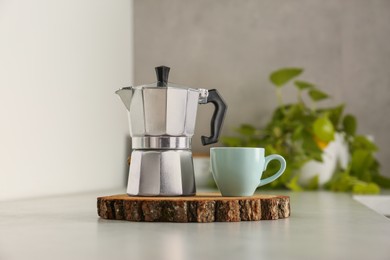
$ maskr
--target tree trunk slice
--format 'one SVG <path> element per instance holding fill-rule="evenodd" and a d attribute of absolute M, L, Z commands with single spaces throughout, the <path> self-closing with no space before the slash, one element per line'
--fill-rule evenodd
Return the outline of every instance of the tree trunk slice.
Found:
<path fill-rule="evenodd" d="M 125 194 L 100 197 L 97 198 L 97 210 L 100 217 L 105 219 L 122 220 L 143 222 L 225 222 L 273 220 L 290 217 L 290 199 L 288 196 L 272 195 L 254 195 L 250 197 L 223 197 L 219 194 L 215 193 L 208 194 L 199 194 L 195 196 L 187 197 L 131 197 Z"/>

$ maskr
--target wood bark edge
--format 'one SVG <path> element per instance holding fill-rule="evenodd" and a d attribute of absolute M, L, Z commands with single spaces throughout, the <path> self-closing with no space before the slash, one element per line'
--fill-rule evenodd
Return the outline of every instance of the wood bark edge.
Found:
<path fill-rule="evenodd" d="M 104 219 L 135 221 L 139 222 L 143 221 L 148 222 L 197 222 L 201 223 L 208 222 L 229 222 L 248 221 L 271 220 L 286 218 L 290 216 L 290 198 L 287 196 L 263 196 L 259 195 L 250 197 L 243 197 L 235 198 L 218 196 L 203 198 L 198 196 L 194 197 L 166 198 L 154 197 L 155 198 L 135 197 L 129 197 L 126 195 L 116 195 L 97 198 L 97 205 L 98 215 Z"/>

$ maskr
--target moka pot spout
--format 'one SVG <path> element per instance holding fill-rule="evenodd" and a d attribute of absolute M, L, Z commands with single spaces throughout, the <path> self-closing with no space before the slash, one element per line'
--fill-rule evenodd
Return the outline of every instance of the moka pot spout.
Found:
<path fill-rule="evenodd" d="M 118 90 L 114 93 L 118 94 L 121 99 L 123 103 L 126 107 L 129 112 L 130 110 L 130 106 L 132 94 L 133 89 L 130 85 L 130 87 L 125 87 Z"/>

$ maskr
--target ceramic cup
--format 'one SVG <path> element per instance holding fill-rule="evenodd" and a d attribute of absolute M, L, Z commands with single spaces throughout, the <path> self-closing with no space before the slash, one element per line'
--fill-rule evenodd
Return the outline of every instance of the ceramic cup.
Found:
<path fill-rule="evenodd" d="M 282 175 L 286 167 L 285 159 L 281 156 L 276 154 L 270 155 L 265 157 L 265 153 L 264 148 L 228 147 L 217 147 L 215 148 L 211 148 L 210 153 L 211 169 L 213 177 L 220 191 L 223 196 L 252 196 L 257 188 L 267 184 L 275 180 Z M 261 180 L 262 174 L 271 160 L 275 160 L 279 161 L 281 165 L 279 171 L 267 178 Z"/>

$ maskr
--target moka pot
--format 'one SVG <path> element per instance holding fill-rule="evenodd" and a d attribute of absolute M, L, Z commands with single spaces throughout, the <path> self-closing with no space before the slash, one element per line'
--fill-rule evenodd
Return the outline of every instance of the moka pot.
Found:
<path fill-rule="evenodd" d="M 191 147 L 191 140 L 194 133 L 198 104 L 205 104 L 210 103 L 214 104 L 215 108 L 211 121 L 211 137 L 201 136 L 202 145 L 208 145 L 217 142 L 223 122 L 227 107 L 217 90 L 213 89 L 189 88 L 168 83 L 169 67 L 161 66 L 155 68 L 157 76 L 157 82 L 153 84 L 122 88 L 116 92 L 120 97 L 128 111 L 130 134 L 132 141 L 132 150 L 127 190 L 128 195 L 133 196 L 190 196 L 196 193 L 193 162 Z"/>

